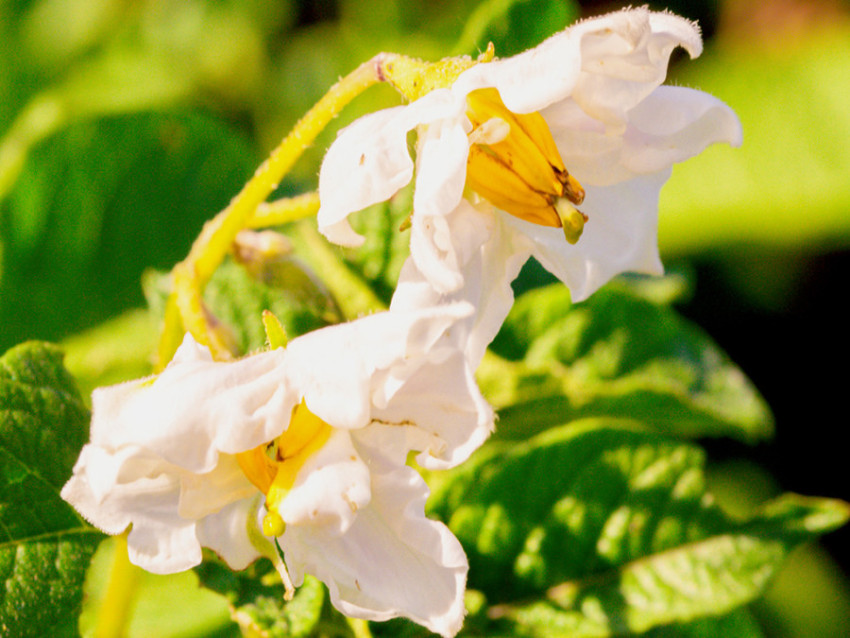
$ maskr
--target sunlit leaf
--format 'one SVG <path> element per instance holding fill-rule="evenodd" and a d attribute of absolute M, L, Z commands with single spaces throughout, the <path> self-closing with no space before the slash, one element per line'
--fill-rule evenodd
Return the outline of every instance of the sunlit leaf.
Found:
<path fill-rule="evenodd" d="M 311 635 L 320 619 L 326 595 L 321 581 L 309 576 L 297 590 L 292 601 L 285 601 L 283 587 L 272 566 L 267 560 L 261 560 L 242 572 L 234 572 L 209 555 L 204 563 L 195 570 L 204 586 L 225 596 L 230 603 L 232 617 L 241 627 L 245 635 L 260 635 L 270 638 L 301 638 Z"/>
<path fill-rule="evenodd" d="M 493 347 L 511 362 L 482 371 L 485 391 L 500 410 L 499 436 L 524 438 L 548 426 L 583 416 L 602 415 L 640 419 L 663 431 L 683 436 L 731 436 L 752 441 L 772 433 L 772 418 L 766 404 L 739 368 L 697 327 L 680 316 L 671 307 L 648 300 L 625 284 L 613 283 L 579 305 L 571 305 L 568 290 L 560 283 L 523 294 L 516 302 Z"/>
<path fill-rule="evenodd" d="M 497 607 L 489 612 L 519 625 L 530 635 L 612 636 L 640 633 L 656 627 L 726 614 L 761 595 L 793 546 L 844 525 L 850 515 L 850 506 L 838 501 L 786 495 L 770 502 L 748 520 L 734 520 L 717 507 L 705 490 L 702 452 L 692 445 L 619 423 L 591 420 L 556 428 L 525 443 L 490 446 L 438 484 L 430 504 L 432 512 L 445 520 L 464 545 L 470 560 L 470 586 L 482 590 Z M 546 599 L 534 602 L 535 595 L 545 594 Z"/>

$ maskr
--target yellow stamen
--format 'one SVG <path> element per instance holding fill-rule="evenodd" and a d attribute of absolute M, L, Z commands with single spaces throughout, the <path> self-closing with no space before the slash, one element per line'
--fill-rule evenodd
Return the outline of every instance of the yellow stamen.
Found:
<path fill-rule="evenodd" d="M 467 186 L 498 207 L 515 216 L 535 224 L 564 228 L 569 243 L 575 243 L 580 236 L 586 217 L 571 205 L 581 204 L 585 194 L 581 184 L 567 171 L 544 118 L 538 113 L 519 114 L 511 112 L 503 103 L 496 89 L 479 89 L 467 95 L 468 115 L 473 128 L 470 137 L 471 144 L 467 167 Z"/>
<path fill-rule="evenodd" d="M 280 507 L 294 484 L 298 472 L 310 456 L 320 449 L 328 440 L 332 432 L 332 428 L 308 409 L 303 400 L 294 410 L 287 430 L 272 442 L 237 455 L 237 460 L 246 477 L 266 495 L 266 514 L 263 521 L 263 533 L 267 536 L 280 536 L 285 530 L 285 523 L 280 513 Z"/>

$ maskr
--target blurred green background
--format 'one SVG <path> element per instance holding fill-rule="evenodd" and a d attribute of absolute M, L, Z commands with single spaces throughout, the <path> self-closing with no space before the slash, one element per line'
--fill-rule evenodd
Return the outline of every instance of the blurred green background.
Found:
<path fill-rule="evenodd" d="M 156 329 L 133 309 L 145 306 L 140 280 L 146 268 L 166 269 L 184 256 L 205 220 L 226 205 L 270 149 L 337 78 L 383 49 L 431 59 L 482 50 L 491 39 L 499 55 L 510 55 L 535 44 L 577 18 L 620 8 L 626 3 L 499 0 L 372 0 L 0 0 L 0 351 L 27 338 L 65 342 L 71 371 L 103 383 L 144 373 Z M 683 1 L 649 4 L 701 21 L 707 49 L 696 63 L 675 55 L 670 81 L 712 92 L 736 109 L 745 129 L 742 149 L 717 147 L 679 167 L 662 194 L 660 240 L 665 264 L 692 277 L 693 291 L 680 310 L 705 328 L 750 376 L 776 412 L 776 440 L 753 448 L 725 441 L 706 441 L 716 477 L 714 491 L 742 512 L 780 489 L 847 499 L 850 495 L 838 431 L 848 426 L 844 402 L 850 339 L 839 305 L 850 268 L 850 9 L 846 1 Z M 841 636 L 850 634 L 850 599 L 843 568 L 850 562 L 846 530 L 824 540 L 829 556 L 815 547 L 799 552 L 758 610 L 771 636 Z M 322 136 L 279 190 L 282 194 L 315 188 L 320 159 L 335 130 Z M 338 120 L 339 127 L 367 111 L 399 102 L 390 89 L 378 86 L 356 100 Z M 162 632 L 156 635 L 208 635 L 209 625 Z M 172 582 L 152 578 L 151 595 L 161 595 Z M 520 287 L 545 279 L 531 267 Z M 209 618 L 220 618 L 223 607 L 213 600 Z"/>

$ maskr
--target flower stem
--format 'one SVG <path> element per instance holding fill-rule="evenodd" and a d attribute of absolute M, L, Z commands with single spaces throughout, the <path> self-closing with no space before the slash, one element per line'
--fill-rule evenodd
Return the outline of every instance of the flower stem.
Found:
<path fill-rule="evenodd" d="M 311 192 L 297 196 L 260 204 L 247 222 L 246 228 L 255 229 L 273 226 L 278 226 L 300 220 L 314 215 L 318 212 L 320 203 L 318 192 Z"/>
<path fill-rule="evenodd" d="M 126 629 L 131 613 L 140 576 L 141 569 L 129 562 L 127 547 L 127 538 L 126 534 L 116 537 L 112 564 L 106 590 L 100 607 L 97 624 L 94 635 L 95 638 L 120 638 L 126 634 Z"/>
<path fill-rule="evenodd" d="M 311 222 L 304 221 L 294 225 L 288 234 L 299 254 L 327 286 L 345 318 L 350 320 L 360 316 L 386 310 L 386 306 L 364 280 L 348 267 L 342 259 L 339 251 L 330 245 L 318 232 Z"/>
<path fill-rule="evenodd" d="M 173 354 L 179 340 L 174 337 L 185 329 L 192 333 L 197 341 L 210 347 L 213 356 L 218 359 L 229 359 L 232 355 L 228 343 L 203 307 L 202 296 L 203 288 L 230 250 L 234 239 L 239 231 L 250 226 L 254 217 L 261 218 L 265 213 L 259 207 L 316 137 L 339 112 L 355 97 L 371 86 L 381 81 L 380 73 L 381 54 L 360 66 L 332 87 L 296 125 L 227 207 L 207 224 L 193 245 L 187 258 L 176 266 L 173 272 L 173 289 L 167 305 L 166 323 L 158 353 L 157 369 L 162 369 Z"/>
<path fill-rule="evenodd" d="M 372 638 L 372 636 L 368 621 L 361 619 L 347 617 L 346 620 L 355 638 Z"/>

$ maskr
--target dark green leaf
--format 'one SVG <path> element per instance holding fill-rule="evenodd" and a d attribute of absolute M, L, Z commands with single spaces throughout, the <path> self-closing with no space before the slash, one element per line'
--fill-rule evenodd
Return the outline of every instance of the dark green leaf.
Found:
<path fill-rule="evenodd" d="M 724 615 L 760 596 L 793 546 L 843 525 L 850 516 L 850 508 L 843 502 L 786 495 L 771 502 L 750 520 L 735 521 L 718 508 L 705 490 L 702 452 L 692 445 L 620 423 L 588 420 L 551 430 L 525 443 L 490 445 L 437 486 L 430 503 L 432 512 L 447 521 L 466 549 L 470 562 L 470 586 L 483 591 L 497 605 L 489 614 L 512 621 L 532 635 L 608 636 L 644 632 L 656 627 Z M 546 601 L 534 599 L 545 592 Z"/>
<path fill-rule="evenodd" d="M 0 299 L 0 348 L 30 337 L 59 338 L 99 322 L 120 311 L 144 303 L 138 280 L 147 267 L 167 268 L 183 257 L 205 220 L 224 207 L 254 168 L 254 155 L 242 139 L 216 119 L 195 114 L 181 115 L 137 114 L 77 123 L 35 149 L 10 195 L 0 203 L 0 235 L 3 241 Z"/>
<path fill-rule="evenodd" d="M 87 435 L 88 414 L 70 377 L 61 365 L 62 353 L 55 347 L 38 343 L 27 343 L 10 350 L 0 360 L 0 583 L 0 634 L 19 636 L 76 636 L 85 570 L 102 534 L 87 525 L 58 494 L 69 474 Z"/>
<path fill-rule="evenodd" d="M 642 420 L 667 433 L 689 437 L 726 435 L 750 441 L 771 435 L 773 424 L 769 408 L 741 370 L 697 327 L 681 317 L 669 306 L 658 304 L 634 292 L 631 287 L 615 281 L 581 304 L 571 305 L 567 288 L 556 284 L 524 294 L 517 300 L 493 347 L 496 352 L 512 361 L 490 371 L 482 369 L 482 386 L 500 412 L 499 436 L 522 439 L 551 425 L 586 416 L 618 416 Z"/>

